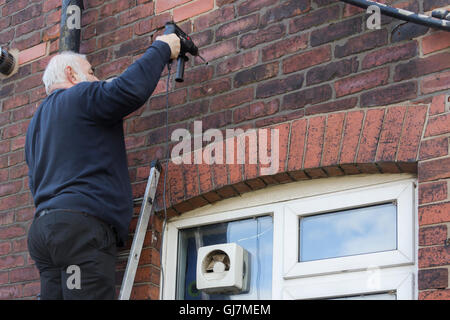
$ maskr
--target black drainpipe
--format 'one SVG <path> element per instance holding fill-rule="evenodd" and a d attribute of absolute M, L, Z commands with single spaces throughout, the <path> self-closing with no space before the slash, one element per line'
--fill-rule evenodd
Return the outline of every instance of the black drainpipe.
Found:
<path fill-rule="evenodd" d="M 83 9 L 84 9 L 83 0 L 63 0 L 62 3 L 61 19 L 60 28 L 60 35 L 59 52 L 67 51 L 71 51 L 79 53 L 80 46 L 81 32 L 81 20 Z"/>
<path fill-rule="evenodd" d="M 448 11 L 445 15 L 445 17 L 441 17 L 438 12 L 433 12 L 433 17 L 408 11 L 406 10 L 394 8 L 374 1 L 366 0 L 339 0 L 341 1 L 365 9 L 371 5 L 374 5 L 380 8 L 380 12 L 385 15 L 399 19 L 422 25 L 429 27 L 443 30 L 450 31 L 450 21 L 447 19 Z"/>

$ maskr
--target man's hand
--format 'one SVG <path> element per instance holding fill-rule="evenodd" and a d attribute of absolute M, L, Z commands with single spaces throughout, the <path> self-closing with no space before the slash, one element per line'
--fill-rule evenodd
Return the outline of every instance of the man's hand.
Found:
<path fill-rule="evenodd" d="M 175 34 L 173 33 L 171 34 L 158 36 L 156 39 L 167 43 L 169 46 L 171 50 L 171 59 L 176 59 L 178 56 L 180 52 L 180 48 L 181 46 L 179 37 Z"/>

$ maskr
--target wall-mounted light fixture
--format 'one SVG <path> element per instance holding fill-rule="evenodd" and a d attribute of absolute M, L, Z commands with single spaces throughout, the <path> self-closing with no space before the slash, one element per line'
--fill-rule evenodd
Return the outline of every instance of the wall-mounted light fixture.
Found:
<path fill-rule="evenodd" d="M 13 75 L 17 72 L 19 65 L 19 51 L 16 49 L 8 50 L 2 47 L 0 47 L 0 79 L 5 79 Z"/>

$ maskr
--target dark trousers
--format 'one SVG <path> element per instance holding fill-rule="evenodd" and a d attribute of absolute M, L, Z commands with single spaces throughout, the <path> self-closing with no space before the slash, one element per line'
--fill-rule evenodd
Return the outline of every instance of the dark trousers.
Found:
<path fill-rule="evenodd" d="M 115 299 L 116 236 L 110 226 L 97 218 L 85 213 L 69 211 L 62 209 L 53 209 L 33 221 L 28 234 L 28 247 L 30 255 L 40 272 L 41 288 L 41 300 L 73 299 L 80 300 Z"/>

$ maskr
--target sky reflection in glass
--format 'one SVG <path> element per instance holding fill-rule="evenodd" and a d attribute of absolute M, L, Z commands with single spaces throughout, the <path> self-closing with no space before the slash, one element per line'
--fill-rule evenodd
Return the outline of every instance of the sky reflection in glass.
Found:
<path fill-rule="evenodd" d="M 367 207 L 347 210 L 336 212 L 304 217 L 300 219 L 300 251 L 299 258 L 300 262 L 348 256 L 353 255 L 393 250 L 397 249 L 397 218 L 396 205 L 391 203 Z"/>

